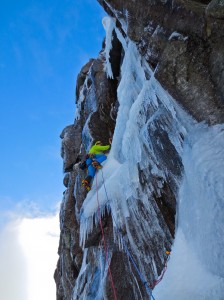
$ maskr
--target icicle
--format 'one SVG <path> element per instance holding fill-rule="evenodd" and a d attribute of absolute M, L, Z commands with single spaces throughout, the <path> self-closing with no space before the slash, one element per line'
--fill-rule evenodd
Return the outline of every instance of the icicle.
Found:
<path fill-rule="evenodd" d="M 84 216 L 84 212 L 83 210 L 80 219 L 80 248 L 81 246 L 84 250 L 85 244 L 85 242 L 88 237 L 88 235 L 92 233 L 94 228 L 100 224 L 99 216 L 98 212 L 98 208 L 96 206 L 96 211 L 89 217 L 85 218 Z M 101 217 L 103 218 L 106 214 L 106 212 L 110 213 L 111 209 L 109 203 L 106 203 L 100 207 Z"/>
<path fill-rule="evenodd" d="M 105 69 L 108 78 L 114 79 L 111 65 L 110 58 L 110 51 L 112 48 L 113 31 L 115 27 L 115 22 L 112 18 L 108 17 L 104 17 L 102 21 L 104 28 L 106 32 L 106 38 L 105 45 L 106 43 L 105 50 L 105 56 L 106 60 Z"/>

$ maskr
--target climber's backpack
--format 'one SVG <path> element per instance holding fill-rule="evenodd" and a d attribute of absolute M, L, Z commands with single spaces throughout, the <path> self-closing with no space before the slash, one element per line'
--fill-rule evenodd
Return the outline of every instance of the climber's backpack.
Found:
<path fill-rule="evenodd" d="M 79 165 L 79 167 L 81 170 L 85 170 L 87 167 L 86 161 L 83 162 L 82 161 Z"/>

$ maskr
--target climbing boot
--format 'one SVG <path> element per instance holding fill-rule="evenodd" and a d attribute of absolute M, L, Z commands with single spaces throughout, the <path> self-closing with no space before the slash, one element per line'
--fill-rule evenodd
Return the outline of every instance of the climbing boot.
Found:
<path fill-rule="evenodd" d="M 92 164 L 92 166 L 96 168 L 97 169 L 101 169 L 102 167 L 102 165 L 97 161 L 93 161 Z"/>
<path fill-rule="evenodd" d="M 89 190 L 90 192 L 91 188 L 90 185 L 88 181 L 89 180 L 84 179 L 83 181 L 82 179 L 82 186 L 84 186 L 88 192 Z"/>

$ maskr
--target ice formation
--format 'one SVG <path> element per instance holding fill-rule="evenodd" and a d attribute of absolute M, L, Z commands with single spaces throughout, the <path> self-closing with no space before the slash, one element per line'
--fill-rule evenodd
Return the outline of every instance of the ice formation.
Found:
<path fill-rule="evenodd" d="M 97 189 L 101 213 L 111 211 L 114 229 L 126 227 L 127 236 L 131 249 L 138 259 L 137 264 L 146 278 L 150 278 L 150 272 L 158 275 L 154 258 L 148 255 L 143 256 L 129 228 L 129 222 L 130 216 L 139 235 L 138 239 L 139 245 L 156 237 L 164 235 L 165 225 L 158 222 L 156 216 L 156 208 L 149 200 L 150 195 L 160 193 L 160 187 L 150 184 L 145 188 L 139 180 L 139 172 L 143 171 L 148 177 L 148 182 L 154 176 L 161 179 L 161 186 L 169 175 L 165 164 L 161 167 L 157 162 L 158 153 L 155 153 L 154 143 L 156 143 L 161 152 L 165 151 L 159 137 L 155 139 L 157 129 L 168 137 L 183 163 L 182 182 L 179 175 L 173 176 L 175 183 L 179 190 L 176 236 L 166 274 L 163 280 L 154 290 L 155 299 L 177 300 L 194 299 L 200 300 L 214 299 L 219 300 L 224 299 L 223 260 L 222 250 L 224 245 L 224 223 L 222 215 L 224 196 L 223 174 L 224 164 L 224 125 L 218 125 L 209 127 L 204 124 L 199 124 L 189 116 L 161 86 L 154 76 L 153 72 L 139 54 L 135 44 L 118 34 L 124 50 L 124 56 L 121 69 L 121 80 L 117 91 L 119 104 L 119 108 L 111 151 L 103 165 L 102 171 L 98 171 L 91 190 L 88 194 L 82 206 L 80 214 L 80 246 L 84 248 L 86 239 L 98 222 Z M 91 292 L 95 300 L 103 296 L 101 283 L 107 271 L 99 253 L 93 253 L 102 265 L 101 271 L 95 270 L 97 275 L 94 280 L 95 289 Z M 109 61 L 109 54 L 114 26 L 113 20 L 106 18 L 104 24 L 107 32 L 105 56 L 108 76 L 112 78 L 112 73 Z M 78 294 L 78 289 L 82 289 L 82 271 L 89 267 L 84 258 L 81 272 L 77 280 L 73 300 Z M 140 201 L 144 206 L 145 212 L 153 216 L 151 220 L 139 220 L 138 207 Z M 163 244 L 161 248 L 161 253 L 156 254 L 163 261 L 163 253 L 170 245 Z M 146 268 L 149 262 L 154 266 L 152 271 Z M 88 127 L 84 127 L 84 135 L 87 136 Z M 175 165 L 172 160 L 168 163 Z"/>
<path fill-rule="evenodd" d="M 183 181 L 180 187 L 179 200 L 178 225 L 170 262 L 164 279 L 156 289 L 154 294 L 157 299 L 175 300 L 180 299 L 186 300 L 191 299 L 205 300 L 212 299 L 220 300 L 224 298 L 224 282 L 223 273 L 224 221 L 222 212 L 224 207 L 224 178 L 223 174 L 224 162 L 224 125 L 219 125 L 208 127 L 200 123 L 188 134 L 185 140 L 183 157 L 184 171 Z"/>

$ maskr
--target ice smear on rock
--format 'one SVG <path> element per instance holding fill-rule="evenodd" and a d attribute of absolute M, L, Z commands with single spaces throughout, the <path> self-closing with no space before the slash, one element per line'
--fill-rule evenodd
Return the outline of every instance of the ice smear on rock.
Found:
<path fill-rule="evenodd" d="M 73 300 L 84 299 L 93 300 L 102 300 L 104 297 L 104 292 L 106 281 L 108 270 L 108 263 L 105 263 L 105 256 L 102 252 L 100 248 L 98 249 L 90 248 L 84 250 L 84 254 L 81 269 L 79 273 L 73 293 Z M 94 272 L 92 272 L 93 270 L 94 268 Z"/>

